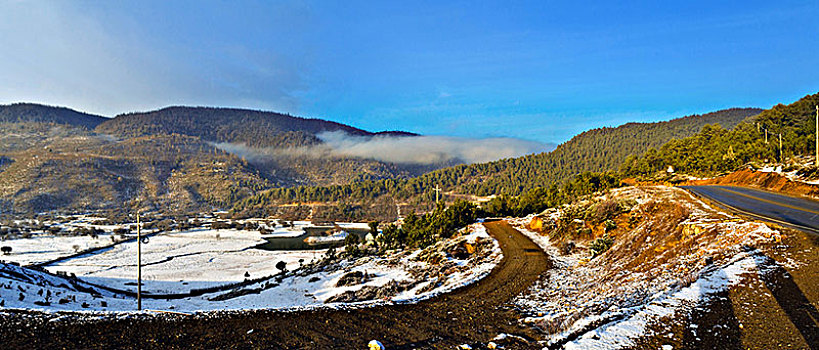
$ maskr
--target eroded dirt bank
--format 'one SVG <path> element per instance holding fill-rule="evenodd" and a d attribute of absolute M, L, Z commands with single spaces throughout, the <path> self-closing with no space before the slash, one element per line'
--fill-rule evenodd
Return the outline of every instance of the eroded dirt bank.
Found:
<path fill-rule="evenodd" d="M 819 185 L 810 184 L 789 179 L 787 177 L 775 172 L 769 172 L 755 171 L 748 169 L 743 169 L 727 175 L 710 179 L 688 181 L 683 185 L 691 185 L 695 186 L 704 185 L 732 185 L 752 187 L 799 196 L 809 197 L 815 199 L 819 199 Z"/>
<path fill-rule="evenodd" d="M 322 310 L 299 312 L 255 311 L 208 317 L 167 316 L 86 320 L 77 323 L 73 317 L 62 320 L 48 320 L 28 315 L 10 314 L 0 319 L 0 330 L 5 346 L 12 348 L 137 348 L 143 349 L 206 348 L 365 348 L 368 341 L 378 339 L 390 349 L 451 348 L 459 344 L 474 344 L 487 342 L 500 333 L 510 333 L 530 337 L 536 337 L 533 331 L 518 324 L 519 314 L 511 308 L 510 301 L 517 295 L 527 289 L 550 265 L 548 258 L 534 243 L 505 222 L 486 223 L 489 233 L 498 240 L 505 257 L 491 274 L 479 282 L 449 294 L 415 304 L 382 306 L 355 310 Z M 523 349 L 531 346 L 518 343 Z"/>

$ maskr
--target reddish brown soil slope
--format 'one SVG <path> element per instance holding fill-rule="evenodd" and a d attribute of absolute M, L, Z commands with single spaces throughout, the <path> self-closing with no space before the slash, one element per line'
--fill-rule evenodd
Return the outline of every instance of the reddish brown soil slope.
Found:
<path fill-rule="evenodd" d="M 814 198 L 819 200 L 819 186 L 791 180 L 780 174 L 772 172 L 761 172 L 748 169 L 743 169 L 724 176 L 711 179 L 690 181 L 686 182 L 685 185 L 731 185 L 752 187 L 794 195 Z"/>

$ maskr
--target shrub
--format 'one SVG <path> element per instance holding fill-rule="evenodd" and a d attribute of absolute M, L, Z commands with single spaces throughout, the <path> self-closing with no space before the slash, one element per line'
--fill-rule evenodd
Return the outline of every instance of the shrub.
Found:
<path fill-rule="evenodd" d="M 617 228 L 617 224 L 612 220 L 608 219 L 610 220 L 606 220 L 604 224 L 605 231 L 608 232 Z"/>
<path fill-rule="evenodd" d="M 596 239 L 589 245 L 589 249 L 591 253 L 593 258 L 604 253 L 612 247 L 614 242 L 612 238 L 608 234 Z"/>
<path fill-rule="evenodd" d="M 231 229 L 235 227 L 236 226 L 232 223 L 225 222 L 221 221 L 216 221 L 211 224 L 211 228 L 215 230 Z"/>
<path fill-rule="evenodd" d="M 617 215 L 623 210 L 619 202 L 615 200 L 610 199 L 599 203 L 591 208 L 591 209 L 587 214 L 587 219 L 593 222 L 598 223 L 614 218 Z"/>
<path fill-rule="evenodd" d="M 561 246 L 561 251 L 563 255 L 567 255 L 572 253 L 575 247 L 575 243 L 571 241 L 567 241 L 569 242 L 564 242 Z"/>
<path fill-rule="evenodd" d="M 117 235 L 123 235 L 130 234 L 130 229 L 122 227 L 118 227 L 113 230 L 113 233 Z"/>
<path fill-rule="evenodd" d="M 349 233 L 346 237 L 344 241 L 345 247 L 345 253 L 349 256 L 357 256 L 360 252 L 359 248 L 360 238 L 357 234 Z"/>
<path fill-rule="evenodd" d="M 558 218 L 556 227 L 549 236 L 554 239 L 561 239 L 568 235 L 570 236 L 574 233 L 576 233 L 573 229 L 576 225 L 574 220 L 583 217 L 582 210 L 579 206 L 572 205 L 564 208 Z"/>
<path fill-rule="evenodd" d="M 381 234 L 376 237 L 378 241 L 384 249 L 391 249 L 398 248 L 405 244 L 406 240 L 406 235 L 402 228 L 398 227 L 394 224 L 391 224 L 384 228 Z"/>

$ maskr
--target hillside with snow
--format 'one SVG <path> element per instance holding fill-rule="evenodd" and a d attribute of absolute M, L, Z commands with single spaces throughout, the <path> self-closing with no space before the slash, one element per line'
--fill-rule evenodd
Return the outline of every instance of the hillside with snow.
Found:
<path fill-rule="evenodd" d="M 683 318 L 722 296 L 723 292 L 748 280 L 747 276 L 756 275 L 764 276 L 777 267 L 767 255 L 772 246 L 782 241 L 782 234 L 764 223 L 747 221 L 708 206 L 681 189 L 657 186 L 653 187 L 626 187 L 575 205 L 550 210 L 541 215 L 513 220 L 517 228 L 535 241 L 549 254 L 555 266 L 525 294 L 518 297 L 516 303 L 527 315 L 522 321 L 542 331 L 546 339 L 541 344 L 550 348 L 583 349 L 611 349 L 628 348 L 653 337 L 659 345 L 669 348 L 681 341 L 666 320 Z M 557 235 L 559 224 L 580 207 L 593 211 L 606 203 L 616 203 L 621 206 L 610 219 L 615 224 L 605 229 L 586 219 L 575 218 L 574 224 L 589 227 L 589 236 L 572 240 Z M 595 237 L 605 236 L 612 239 L 611 248 L 596 256 L 591 255 Z M 797 267 L 800 263 L 790 260 L 787 267 Z M 696 334 L 696 323 L 690 326 Z"/>

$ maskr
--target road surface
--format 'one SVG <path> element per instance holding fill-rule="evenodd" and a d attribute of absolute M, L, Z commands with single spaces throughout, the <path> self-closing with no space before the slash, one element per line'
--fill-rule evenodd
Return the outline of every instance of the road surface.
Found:
<path fill-rule="evenodd" d="M 743 214 L 815 233 L 819 233 L 819 201 L 789 196 L 761 190 L 742 187 L 709 185 L 710 186 L 680 186 L 683 188 Z"/>
<path fill-rule="evenodd" d="M 216 348 L 332 349 L 337 348 L 364 349 L 370 340 L 377 339 L 390 349 L 442 348 L 451 349 L 460 344 L 486 343 L 500 333 L 518 334 L 527 337 L 536 337 L 535 331 L 517 324 L 520 316 L 509 304 L 514 297 L 524 291 L 550 267 L 550 262 L 539 247 L 505 222 L 485 223 L 490 235 L 497 239 L 505 257 L 491 274 L 477 283 L 444 295 L 415 304 L 408 304 L 373 307 L 356 310 L 319 310 L 287 313 L 269 310 L 261 310 L 200 317 L 178 316 L 102 319 L 93 319 L 82 322 L 71 320 L 51 322 L 46 318 L 19 314 L 0 314 L 0 332 L 4 348 L 122 348 L 145 349 Z"/>

